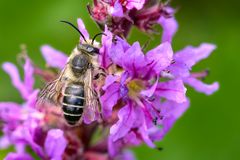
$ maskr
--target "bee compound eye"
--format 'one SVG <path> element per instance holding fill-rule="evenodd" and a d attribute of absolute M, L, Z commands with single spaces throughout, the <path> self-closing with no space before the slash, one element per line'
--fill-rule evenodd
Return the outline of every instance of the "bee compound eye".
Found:
<path fill-rule="evenodd" d="M 94 48 L 89 46 L 86 48 L 88 52 L 93 52 Z"/>
<path fill-rule="evenodd" d="M 99 54 L 99 49 L 94 47 L 91 47 L 91 52 L 89 48 L 89 53 L 93 54 L 91 55 L 98 54 Z"/>

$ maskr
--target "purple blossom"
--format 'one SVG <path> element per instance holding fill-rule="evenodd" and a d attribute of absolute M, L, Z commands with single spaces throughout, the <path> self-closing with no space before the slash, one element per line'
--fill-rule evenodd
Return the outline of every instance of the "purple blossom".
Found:
<path fill-rule="evenodd" d="M 198 91 L 209 95 L 218 90 L 219 84 L 215 82 L 209 85 L 200 81 L 208 75 L 207 71 L 192 73 L 191 71 L 194 65 L 201 60 L 207 58 L 216 47 L 212 44 L 204 43 L 197 47 L 189 46 L 180 51 L 174 53 L 171 44 L 173 37 L 177 31 L 178 25 L 173 15 L 175 10 L 165 4 L 156 1 L 134 0 L 94 0 L 94 4 L 93 8 L 87 6 L 92 17 L 105 33 L 101 40 L 101 46 L 98 61 L 99 65 L 106 75 L 96 80 L 92 80 L 94 84 L 93 88 L 100 97 L 98 97 L 101 104 L 101 111 L 102 119 L 100 119 L 100 113 L 91 111 L 86 106 L 83 117 L 84 122 L 73 128 L 67 126 L 60 111 L 62 109 L 51 104 L 42 104 L 39 107 L 36 103 L 39 89 L 34 89 L 34 74 L 40 75 L 45 80 L 50 81 L 56 79 L 57 74 L 49 70 L 43 70 L 32 64 L 31 60 L 25 56 L 26 61 L 23 67 L 24 71 L 24 78 L 21 80 L 18 70 L 14 64 L 7 62 L 3 64 L 4 71 L 9 74 L 13 85 L 18 90 L 24 101 L 21 105 L 13 102 L 0 102 L 0 121 L 4 123 L 2 129 L 3 135 L 0 139 L 0 149 L 7 148 L 13 144 L 15 148 L 15 152 L 9 153 L 5 159 L 34 159 L 26 150 L 27 145 L 42 159 L 78 159 L 101 160 L 113 159 L 116 160 L 133 160 L 135 158 L 131 152 L 126 149 L 130 146 L 137 146 L 145 142 L 150 148 L 156 148 L 155 141 L 161 141 L 170 130 L 178 119 L 183 115 L 190 105 L 190 101 L 186 96 L 187 91 L 185 84 L 194 88 Z M 149 33 L 154 32 L 153 26 L 157 24 L 163 28 L 161 43 L 154 48 L 144 53 L 139 42 L 134 42 L 131 46 L 125 39 L 133 25 L 137 26 L 141 31 Z M 52 67 L 62 70 L 68 61 L 68 56 L 48 45 L 41 46 L 41 51 L 48 67 Z M 77 21 L 79 29 L 84 36 L 86 40 L 80 37 L 80 43 L 91 43 L 90 36 L 82 20 L 78 19 Z M 109 134 L 98 134 L 98 126 L 104 126 L 103 130 L 109 130 Z M 97 133 L 100 139 L 93 143 L 92 139 Z M 93 44 L 99 44 L 95 40 Z"/>
<path fill-rule="evenodd" d="M 112 113 L 113 108 L 120 100 L 127 104 L 118 111 L 118 122 L 112 126 L 110 130 L 109 145 L 110 154 L 115 155 L 119 149 L 119 146 L 123 146 L 123 144 L 139 144 L 138 141 L 143 141 L 151 147 L 155 147 L 152 137 L 151 131 L 155 129 L 156 133 L 160 134 L 165 133 L 172 125 L 168 124 L 171 119 L 167 122 L 168 112 L 162 113 L 161 109 L 164 104 L 161 103 L 161 99 L 174 103 L 174 112 L 181 112 L 181 114 L 186 110 L 181 108 L 182 103 L 186 103 L 187 99 L 185 95 L 186 90 L 181 79 L 171 80 L 164 82 L 159 82 L 159 74 L 169 67 L 173 59 L 173 52 L 170 44 L 166 42 L 149 51 L 144 55 L 138 42 L 135 43 L 131 46 L 127 44 L 119 38 L 116 44 L 112 44 L 109 56 L 113 63 L 123 68 L 124 71 L 118 76 L 109 75 L 106 79 L 105 85 L 103 87 L 105 94 L 100 98 L 101 102 L 103 115 L 106 120 Z M 130 133 L 137 135 L 134 143 L 131 138 L 131 142 L 125 137 Z M 161 129 L 157 129 L 158 124 L 162 126 Z M 174 121 L 180 116 L 174 116 Z"/>
<path fill-rule="evenodd" d="M 155 147 L 153 142 L 157 140 L 161 140 L 164 136 L 171 128 L 176 121 L 186 110 L 189 106 L 189 100 L 185 97 L 186 90 L 184 83 L 188 84 L 197 90 L 210 95 L 218 89 L 218 83 L 216 82 L 211 85 L 207 85 L 201 82 L 195 74 L 190 73 L 192 66 L 202 59 L 207 58 L 211 52 L 215 49 L 215 46 L 210 44 L 203 44 L 198 48 L 188 47 L 181 51 L 173 53 L 170 43 L 177 29 L 177 24 L 174 18 L 168 18 L 161 17 L 159 21 L 163 28 L 162 44 L 144 54 L 138 42 L 136 42 L 131 46 L 117 36 L 116 43 L 110 43 L 107 41 L 112 35 L 108 34 L 101 43 L 109 48 L 102 53 L 106 59 L 110 59 L 112 65 L 116 65 L 124 69 L 116 75 L 110 75 L 106 77 L 105 85 L 103 87 L 104 93 L 101 98 L 102 112 L 104 118 L 107 119 L 116 113 L 112 113 L 116 106 L 117 108 L 120 100 L 126 105 L 120 108 L 117 114 L 119 120 L 110 128 L 109 145 L 109 153 L 113 156 L 121 152 L 121 148 L 126 145 L 137 145 L 143 141 L 151 147 Z M 167 81 L 159 82 L 162 78 L 167 78 Z M 127 138 L 130 133 L 132 135 L 131 140 Z M 132 138 L 133 136 L 137 138 Z"/>
<path fill-rule="evenodd" d="M 173 9 L 172 9 L 162 2 L 156 1 L 157 0 L 152 1 L 138 0 L 95 0 L 92 7 L 88 5 L 88 9 L 90 14 L 100 27 L 100 28 L 104 29 L 106 24 L 110 31 L 116 35 L 127 37 L 132 26 L 134 25 L 140 29 L 141 31 L 151 33 L 155 32 L 153 28 L 154 24 L 161 24 L 167 30 L 169 25 L 167 27 L 165 21 L 172 22 L 171 27 L 175 27 L 176 23 L 173 16 Z M 169 35 L 164 34 L 163 38 Z M 170 33 L 173 34 L 175 33 Z"/>
<path fill-rule="evenodd" d="M 15 145 L 16 153 L 9 153 L 6 158 L 10 160 L 13 159 L 33 159 L 27 152 L 26 154 L 25 148 L 28 144 L 41 158 L 47 157 L 51 157 L 57 159 L 61 159 L 60 157 L 63 153 L 66 143 L 65 137 L 59 133 L 63 131 L 50 130 L 46 139 L 49 143 L 53 139 L 62 145 L 59 147 L 56 143 L 55 150 L 50 150 L 49 146 L 47 144 L 45 147 L 41 146 L 35 142 L 34 137 L 37 131 L 37 127 L 41 124 L 44 116 L 44 114 L 36 110 L 35 108 L 38 91 L 33 89 L 34 81 L 33 75 L 34 73 L 34 69 L 29 58 L 27 58 L 24 67 L 24 80 L 22 83 L 16 66 L 8 62 L 3 64 L 3 68 L 10 76 L 12 80 L 13 85 L 18 89 L 25 101 L 23 104 L 19 104 L 12 102 L 0 102 L 0 119 L 4 122 L 3 129 L 4 136 L 0 140 L 0 148 L 6 148 L 11 145 Z M 59 138 L 55 139 L 54 134 L 57 134 Z M 48 151 L 47 153 L 44 150 Z M 51 155 L 49 152 L 51 151 Z"/>

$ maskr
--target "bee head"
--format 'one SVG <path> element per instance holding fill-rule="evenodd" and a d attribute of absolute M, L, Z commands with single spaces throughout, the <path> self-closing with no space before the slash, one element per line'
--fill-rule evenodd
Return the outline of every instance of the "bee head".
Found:
<path fill-rule="evenodd" d="M 86 53 L 90 55 L 94 55 L 99 54 L 99 49 L 98 48 L 93 46 L 94 45 L 88 44 L 78 44 L 77 47 L 78 50 L 82 52 Z"/>

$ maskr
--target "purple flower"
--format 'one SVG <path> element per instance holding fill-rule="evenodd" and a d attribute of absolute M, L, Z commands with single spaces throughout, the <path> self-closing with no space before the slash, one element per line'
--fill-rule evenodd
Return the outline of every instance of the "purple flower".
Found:
<path fill-rule="evenodd" d="M 143 141 L 151 147 L 155 147 L 154 141 L 162 140 L 165 134 L 169 131 L 176 121 L 186 111 L 189 106 L 189 100 L 185 97 L 186 90 L 184 83 L 193 87 L 197 90 L 210 95 L 218 89 L 218 83 L 216 82 L 211 85 L 207 85 L 197 79 L 207 76 L 205 73 L 190 73 L 192 66 L 202 59 L 207 58 L 211 52 L 215 49 L 215 46 L 210 44 L 202 44 L 199 48 L 187 47 L 181 51 L 177 52 L 173 54 L 170 43 L 179 26 L 173 17 L 169 18 L 161 17 L 158 22 L 163 27 L 162 44 L 144 54 L 138 42 L 135 42 L 131 47 L 127 42 L 116 36 L 116 43 L 111 42 L 112 35 L 108 33 L 102 42 L 103 47 L 102 52 L 102 60 L 107 59 L 109 63 L 103 67 L 107 68 L 116 65 L 123 70 L 115 71 L 117 75 L 109 75 L 106 77 L 105 84 L 102 88 L 104 92 L 100 99 L 102 107 L 103 118 L 108 119 L 116 114 L 118 121 L 110 128 L 109 145 L 109 153 L 113 156 L 118 154 L 125 145 L 138 145 Z M 174 12 L 170 7 L 167 13 Z M 105 33 L 109 32 L 105 27 Z M 125 105 L 119 106 L 119 103 Z M 165 81 L 161 82 L 162 78 Z"/>
<path fill-rule="evenodd" d="M 0 118 L 4 123 L 3 127 L 3 131 L 4 135 L 0 140 L 0 148 L 6 148 L 10 145 L 15 145 L 16 153 L 9 153 L 6 158 L 10 160 L 13 159 L 34 159 L 26 153 L 25 148 L 28 144 L 41 158 L 50 157 L 54 159 L 61 159 L 61 155 L 62 155 L 66 146 L 66 141 L 61 130 L 50 130 L 46 139 L 45 143 L 46 143 L 45 147 L 38 144 L 34 139 L 34 138 L 37 133 L 37 129 L 43 121 L 44 114 L 40 112 L 35 108 L 38 91 L 33 89 L 34 81 L 33 75 L 34 73 L 34 69 L 29 58 L 27 58 L 24 67 L 24 80 L 22 83 L 16 66 L 8 62 L 3 64 L 3 69 L 10 75 L 13 85 L 18 89 L 22 96 L 25 101 L 23 104 L 19 104 L 12 102 L 0 102 Z"/>
<path fill-rule="evenodd" d="M 154 24 L 160 24 L 166 29 L 170 26 L 166 26 L 165 21 L 173 22 L 170 27 L 175 27 L 176 23 L 173 17 L 173 9 L 172 9 L 162 2 L 156 1 L 134 0 L 94 0 L 93 7 L 88 6 L 89 13 L 92 17 L 102 29 L 107 26 L 111 32 L 115 35 L 127 37 L 133 25 L 139 28 L 141 31 L 151 33 L 155 32 L 153 28 Z M 167 36 L 165 32 L 163 37 L 164 41 L 168 35 Z"/>
<path fill-rule="evenodd" d="M 99 67 L 105 73 L 93 81 L 93 87 L 99 97 L 102 119 L 97 111 L 92 111 L 89 106 L 84 107 L 83 123 L 76 127 L 70 128 L 65 122 L 61 112 L 61 108 L 50 103 L 36 104 L 39 90 L 34 88 L 34 74 L 38 75 L 46 81 L 51 81 L 57 78 L 57 73 L 48 69 L 43 70 L 32 64 L 31 60 L 26 55 L 24 67 L 24 78 L 21 80 L 18 70 L 14 64 L 7 62 L 3 64 L 4 71 L 9 74 L 13 85 L 18 90 L 24 101 L 22 104 L 11 102 L 0 102 L 0 121 L 3 134 L 0 138 L 0 149 L 7 148 L 12 145 L 15 147 L 15 152 L 9 153 L 5 159 L 23 159 L 32 160 L 33 158 L 26 150 L 27 146 L 42 159 L 76 159 L 105 160 L 109 159 L 120 160 L 131 160 L 135 159 L 132 153 L 126 149 L 130 146 L 137 146 L 145 142 L 150 148 L 156 148 L 155 142 L 163 139 L 176 122 L 184 113 L 188 109 L 190 102 L 186 95 L 186 89 L 185 84 L 193 87 L 198 91 L 210 95 L 220 87 L 217 81 L 209 85 L 200 81 L 208 75 L 207 71 L 192 73 L 191 71 L 194 65 L 201 60 L 207 58 L 215 48 L 215 45 L 204 43 L 197 47 L 189 46 L 180 51 L 174 53 L 171 44 L 173 37 L 177 31 L 178 25 L 174 17 L 174 9 L 161 2 L 156 1 L 134 0 L 94 0 L 94 8 L 88 7 L 90 14 L 105 33 L 101 40 L 101 46 L 98 58 Z M 131 45 L 125 40 L 134 24 L 143 32 L 154 33 L 153 27 L 156 23 L 163 27 L 161 44 L 144 53 L 138 41 Z M 68 61 L 68 56 L 48 45 L 43 45 L 41 51 L 47 66 L 62 70 Z M 80 38 L 80 43 L 91 43 L 90 36 L 82 20 L 77 19 L 78 28 L 86 39 Z M 103 126 L 103 130 L 109 130 L 109 134 L 97 134 L 98 126 Z M 98 135 L 98 140 L 92 139 Z M 94 46 L 99 44 L 94 41 Z"/>
<path fill-rule="evenodd" d="M 159 82 L 159 75 L 170 66 L 173 58 L 173 52 L 170 44 L 167 42 L 161 44 L 155 48 L 149 51 L 144 55 L 138 42 L 136 42 L 131 46 L 119 38 L 118 37 L 116 44 L 110 45 L 111 49 L 108 54 L 113 64 L 116 64 L 122 68 L 124 72 L 120 72 L 117 76 L 110 75 L 106 77 L 105 85 L 102 87 L 106 93 L 100 98 L 104 118 L 108 119 L 112 114 L 113 107 L 121 101 L 126 105 L 121 107 L 118 112 L 118 121 L 110 128 L 109 147 L 109 151 L 112 155 L 116 155 L 120 150 L 121 146 L 128 144 L 135 145 L 142 141 L 143 141 L 151 147 L 155 147 L 153 142 L 155 139 L 153 135 L 163 136 L 170 127 L 169 123 L 174 121 L 180 116 L 174 116 L 173 110 L 182 114 L 188 106 L 183 109 L 183 103 L 187 103 L 187 99 L 185 95 L 186 90 L 181 79 L 176 79 L 163 82 Z M 172 110 L 165 113 L 161 111 L 165 104 L 166 103 L 161 103 L 161 100 L 171 101 Z M 130 133 L 136 137 L 135 140 L 126 138 Z M 161 125 L 161 130 L 156 126 Z M 168 115 L 172 115 L 171 120 Z M 157 130 L 153 133 L 151 132 Z"/>

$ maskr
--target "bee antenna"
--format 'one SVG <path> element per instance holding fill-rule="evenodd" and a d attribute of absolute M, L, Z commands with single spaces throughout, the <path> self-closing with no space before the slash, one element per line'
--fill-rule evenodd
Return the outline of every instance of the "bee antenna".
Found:
<path fill-rule="evenodd" d="M 67 21 L 59 21 L 65 23 L 73 27 L 74 29 L 78 31 L 84 40 L 86 42 L 87 42 L 84 36 L 78 28 L 71 23 Z"/>
<path fill-rule="evenodd" d="M 92 40 L 91 44 L 93 45 L 94 41 L 99 35 L 103 35 L 108 36 L 104 33 L 99 33 L 95 35 Z"/>

